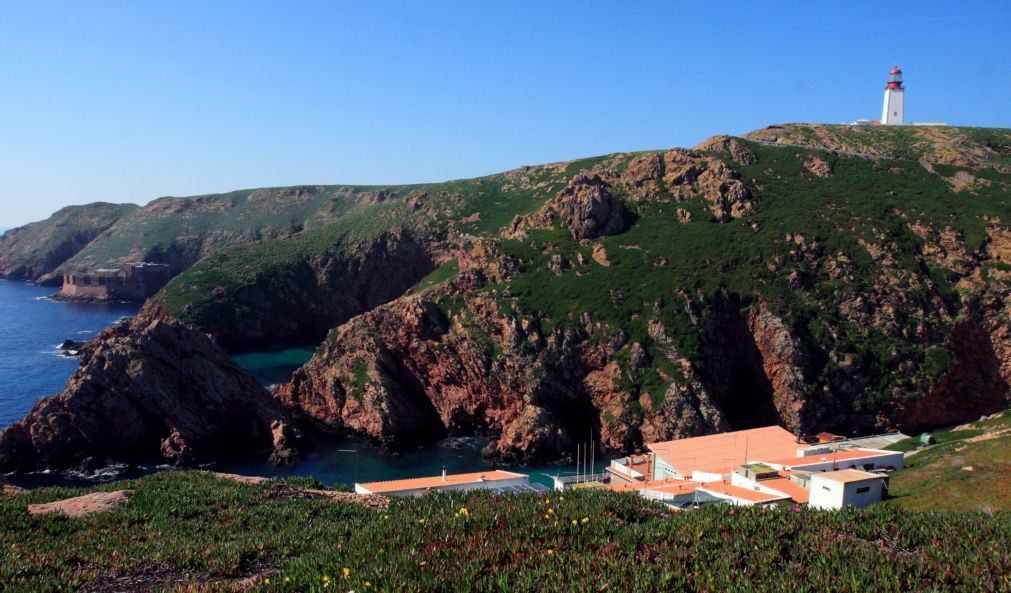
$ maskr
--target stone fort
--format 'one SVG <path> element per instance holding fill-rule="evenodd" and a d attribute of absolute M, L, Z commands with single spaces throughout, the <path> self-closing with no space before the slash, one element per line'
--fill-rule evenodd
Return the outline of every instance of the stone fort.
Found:
<path fill-rule="evenodd" d="M 164 264 L 138 262 L 125 264 L 117 269 L 100 269 L 89 272 L 68 273 L 63 275 L 63 284 L 58 296 L 69 299 L 142 301 L 152 295 L 165 285 L 171 278 L 169 266 Z"/>

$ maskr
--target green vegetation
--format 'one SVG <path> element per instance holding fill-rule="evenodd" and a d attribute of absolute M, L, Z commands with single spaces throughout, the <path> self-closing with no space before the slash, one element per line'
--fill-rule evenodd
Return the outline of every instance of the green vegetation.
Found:
<path fill-rule="evenodd" d="M 977 510 L 1011 509 L 1011 411 L 1007 411 L 993 419 L 931 434 L 938 443 L 921 449 L 918 435 L 888 448 L 915 453 L 906 456 L 904 469 L 892 475 L 889 492 L 894 498 L 890 503 L 907 509 L 920 510 L 938 509 Z"/>
<path fill-rule="evenodd" d="M 750 139 L 814 147 L 853 153 L 876 155 L 890 158 L 917 161 L 922 160 L 934 163 L 960 164 L 999 169 L 1011 169 L 1011 130 L 994 128 L 974 128 L 947 126 L 857 126 L 814 124 L 787 124 L 754 131 L 744 136 Z"/>
<path fill-rule="evenodd" d="M 91 581 L 114 589 L 115 580 L 157 575 L 163 580 L 146 582 L 180 590 L 217 591 L 230 589 L 227 579 L 251 576 L 255 589 L 265 591 L 687 591 L 996 591 L 1011 588 L 1011 517 L 1006 513 L 916 513 L 884 505 L 859 511 L 821 512 L 805 509 L 743 509 L 717 506 L 676 514 L 636 496 L 585 490 L 565 494 L 498 496 L 476 493 L 393 501 L 386 512 L 328 501 L 279 496 L 276 482 L 246 486 L 199 473 L 170 472 L 96 488 L 133 490 L 130 501 L 109 512 L 75 519 L 58 516 L 28 517 L 27 503 L 54 501 L 83 492 L 44 488 L 0 501 L 0 581 L 5 591 L 67 591 Z"/>
<path fill-rule="evenodd" d="M 414 287 L 413 291 L 420 291 L 430 287 L 455 278 L 459 271 L 459 261 L 455 258 L 446 262 L 426 276 Z"/>
<path fill-rule="evenodd" d="M 101 240 L 89 245 L 63 265 L 69 269 L 87 269 L 128 260 L 143 260 L 169 263 L 178 268 L 185 268 L 205 256 L 251 242 L 286 237 L 306 229 L 323 228 L 362 206 L 373 188 L 361 187 L 320 186 L 316 187 L 266 188 L 234 191 L 229 193 L 181 198 L 160 198 L 120 219 Z"/>
<path fill-rule="evenodd" d="M 836 304 L 846 295 L 873 293 L 885 272 L 865 246 L 884 244 L 906 286 L 912 287 L 913 307 L 927 307 L 936 293 L 952 299 L 959 276 L 932 265 L 925 275 L 916 256 L 924 242 L 907 225 L 915 219 L 935 228 L 951 227 L 964 238 L 968 249 L 979 249 L 985 240 L 986 218 L 1011 219 L 1011 199 L 1006 189 L 1008 176 L 992 171 L 975 171 L 976 175 L 993 181 L 971 193 L 955 193 L 942 176 L 952 176 L 959 168 L 937 165 L 933 174 L 915 161 L 839 158 L 824 151 L 748 144 L 758 161 L 745 167 L 727 160 L 755 190 L 759 204 L 754 215 L 725 224 L 701 222 L 678 224 L 674 207 L 687 208 L 698 222 L 711 218 L 702 197 L 675 204 L 670 196 L 632 204 L 638 218 L 626 232 L 600 239 L 611 265 L 604 266 L 590 260 L 593 245 L 576 243 L 564 229 L 532 231 L 529 239 L 504 241 L 501 250 L 521 262 L 520 273 L 505 283 L 520 309 L 546 315 L 545 325 L 579 326 L 584 312 L 614 331 L 621 328 L 650 351 L 654 366 L 668 375 L 672 371 L 646 334 L 650 320 L 661 320 L 680 352 L 698 367 L 704 366 L 698 324 L 690 321 L 685 302 L 713 301 L 723 291 L 739 296 L 741 308 L 760 298 L 799 335 L 816 343 L 833 334 L 859 365 L 882 381 L 865 392 L 869 409 L 889 402 L 897 363 L 906 359 L 920 362 L 929 381 L 936 379 L 947 367 L 947 354 L 940 344 L 927 348 L 846 321 Z M 626 373 L 626 383 L 655 397 L 666 382 L 652 369 Z M 589 263 L 557 277 L 548 267 L 549 259 L 556 254 L 572 262 L 580 255 Z M 830 178 L 814 178 L 803 165 L 811 157 L 826 159 L 834 168 Z M 818 266 L 838 257 L 849 273 L 837 278 L 828 277 Z M 819 386 L 833 370 L 827 366 L 809 378 Z M 919 320 L 908 315 L 899 321 L 912 329 Z"/>
<path fill-rule="evenodd" d="M 44 221 L 32 223 L 5 233 L 0 240 L 0 277 L 33 280 L 38 280 L 57 267 L 114 224 L 140 207 L 132 204 L 113 204 L 100 202 L 86 205 L 64 207 Z"/>

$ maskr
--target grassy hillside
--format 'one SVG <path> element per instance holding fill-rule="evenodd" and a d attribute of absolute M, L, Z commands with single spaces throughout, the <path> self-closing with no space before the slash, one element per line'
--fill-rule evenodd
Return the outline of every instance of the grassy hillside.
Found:
<path fill-rule="evenodd" d="M 1006 513 L 918 513 L 883 507 L 837 513 L 785 507 L 772 511 L 709 507 L 694 512 L 672 513 L 635 496 L 589 491 L 543 496 L 436 495 L 416 500 L 394 500 L 387 511 L 300 497 L 298 489 L 269 484 L 241 485 L 202 474 L 172 472 L 99 488 L 132 490 L 131 500 L 108 513 L 73 519 L 58 516 L 28 517 L 26 504 L 64 498 L 81 492 L 48 488 L 0 500 L 0 579 L 6 591 L 121 590 L 224 591 L 245 587 L 265 591 L 601 591 L 998 591 L 1011 587 L 1011 519 Z"/>
<path fill-rule="evenodd" d="M 1006 411 L 998 416 L 932 434 L 938 444 L 920 448 L 918 436 L 889 447 L 910 452 L 905 461 L 905 468 L 891 476 L 890 493 L 895 498 L 893 503 L 905 509 L 926 510 L 940 508 L 973 511 L 1011 510 L 1011 411 Z"/>
<path fill-rule="evenodd" d="M 773 126 L 744 135 L 749 139 L 879 156 L 888 158 L 998 169 L 1007 172 L 1011 171 L 1011 130 L 998 128 L 974 128 L 947 126 L 858 126 L 815 124 L 787 124 L 780 126 Z"/>
<path fill-rule="evenodd" d="M 460 232 L 492 236 L 517 214 L 529 214 L 563 186 L 567 176 L 592 161 L 529 168 L 481 178 L 436 184 L 382 188 L 388 197 L 380 203 L 357 206 L 332 223 L 309 228 L 288 239 L 262 242 L 240 247 L 207 257 L 172 281 L 160 297 L 174 316 L 219 334 L 231 327 L 255 324 L 264 317 L 264 311 L 284 298 L 265 304 L 265 300 L 292 286 L 308 294 L 286 295 L 290 299 L 315 298 L 321 306 L 351 298 L 370 302 L 366 307 L 331 306 L 333 315 L 313 324 L 317 333 L 310 337 L 321 340 L 328 328 L 347 319 L 346 309 L 355 314 L 400 295 L 432 269 L 418 269 L 416 260 L 398 260 L 383 239 L 408 237 L 437 259 L 451 252 Z M 362 296 L 371 290 L 365 284 L 403 273 L 412 280 L 379 300 Z M 286 310 L 271 313 L 291 320 L 290 325 L 298 325 L 299 310 L 286 305 Z M 360 277 L 371 261 L 376 263 L 378 277 L 371 279 Z"/>
<path fill-rule="evenodd" d="M 0 277 L 30 280 L 40 279 L 60 265 L 122 218 L 137 210 L 138 206 L 131 204 L 94 203 L 89 205 L 64 207 L 45 220 L 6 231 L 0 238 Z"/>
<path fill-rule="evenodd" d="M 385 201 L 390 196 L 370 187 L 321 186 L 296 186 L 283 188 L 265 188 L 183 198 L 160 198 L 124 217 L 100 237 L 64 264 L 65 269 L 84 269 L 132 260 L 156 261 L 172 265 L 175 272 L 182 271 L 203 257 L 237 246 L 258 241 L 290 236 L 304 230 L 325 227 L 358 208 Z"/>

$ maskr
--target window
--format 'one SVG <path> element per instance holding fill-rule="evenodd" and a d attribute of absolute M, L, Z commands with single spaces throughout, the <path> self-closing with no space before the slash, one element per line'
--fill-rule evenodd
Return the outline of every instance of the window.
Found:
<path fill-rule="evenodd" d="M 864 486 L 866 487 L 859 487 L 856 489 L 856 493 L 865 493 L 870 491 L 870 487 L 868 486 Z"/>

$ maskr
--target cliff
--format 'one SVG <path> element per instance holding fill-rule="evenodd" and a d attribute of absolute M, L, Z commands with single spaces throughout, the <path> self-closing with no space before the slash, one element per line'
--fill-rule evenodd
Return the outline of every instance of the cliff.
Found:
<path fill-rule="evenodd" d="M 111 461 L 140 462 L 159 461 L 182 465 L 229 457 L 269 456 L 277 463 L 295 459 L 300 435 L 289 426 L 282 411 L 265 390 L 241 370 L 204 335 L 175 321 L 156 307 L 148 306 L 132 321 L 106 329 L 80 351 L 80 367 L 60 394 L 40 400 L 24 419 L 0 432 L 0 471 L 25 471 L 106 464 Z"/>
<path fill-rule="evenodd" d="M 499 237 L 473 234 L 453 244 L 453 278 L 355 318 L 334 330 L 318 353 L 277 395 L 290 410 L 324 429 L 362 433 L 394 449 L 450 435 L 487 434 L 489 456 L 527 461 L 564 455 L 591 438 L 608 450 L 628 451 L 652 441 L 776 423 L 804 435 L 826 430 L 847 434 L 894 429 L 914 431 L 966 421 L 1008 407 L 1011 360 L 1007 327 L 1009 292 L 1007 177 L 998 171 L 972 170 L 982 182 L 969 189 L 951 184 L 960 169 L 924 163 L 769 146 L 719 136 L 690 151 L 611 156 L 597 161 L 546 197 L 541 208 L 505 224 Z"/>

